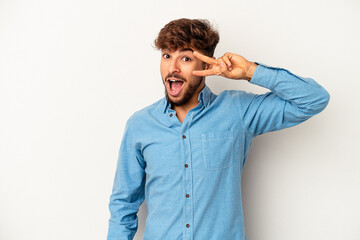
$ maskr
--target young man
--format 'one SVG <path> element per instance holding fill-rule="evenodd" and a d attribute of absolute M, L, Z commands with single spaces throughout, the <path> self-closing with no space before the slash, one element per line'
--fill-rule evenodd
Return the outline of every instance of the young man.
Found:
<path fill-rule="evenodd" d="M 182 239 L 211 240 L 246 240 L 244 226 L 241 193 L 241 175 L 252 140 L 257 135 L 297 125 L 323 110 L 328 105 L 329 93 L 311 78 L 304 78 L 293 74 L 287 70 L 249 61 L 237 54 L 227 53 L 217 59 L 212 57 L 220 36 L 206 20 L 177 19 L 167 24 L 160 32 L 154 44 L 161 52 L 161 61 L 160 66 L 162 79 L 165 89 L 165 97 L 149 106 L 134 113 L 127 121 L 120 149 L 109 207 L 111 214 L 109 222 L 108 239 L 124 240 L 133 239 L 138 227 L 137 211 L 146 198 L 148 213 L 145 226 L 144 240 L 178 240 Z M 205 76 L 218 75 L 232 79 L 244 79 L 254 84 L 268 88 L 271 92 L 259 95 L 237 90 L 226 90 L 217 95 L 212 92 L 205 83 Z"/>

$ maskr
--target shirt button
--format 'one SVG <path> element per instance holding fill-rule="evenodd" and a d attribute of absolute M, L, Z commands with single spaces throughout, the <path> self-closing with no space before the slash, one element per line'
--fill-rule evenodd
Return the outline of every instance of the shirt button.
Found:
<path fill-rule="evenodd" d="M 186 136 L 185 135 L 182 136 L 185 140 Z"/>
<path fill-rule="evenodd" d="M 188 164 L 185 164 L 185 168 L 189 167 L 188 166 Z"/>
<path fill-rule="evenodd" d="M 186 197 L 189 198 L 189 194 L 186 194 Z"/>
<path fill-rule="evenodd" d="M 189 228 L 191 226 L 188 224 L 186 224 L 186 227 Z"/>
<path fill-rule="evenodd" d="M 169 116 L 172 117 L 173 115 L 171 112 Z"/>

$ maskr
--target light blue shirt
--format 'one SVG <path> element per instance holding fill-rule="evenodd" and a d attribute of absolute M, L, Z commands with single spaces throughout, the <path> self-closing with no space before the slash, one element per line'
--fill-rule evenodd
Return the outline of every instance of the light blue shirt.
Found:
<path fill-rule="evenodd" d="M 151 105 L 136 112 L 127 120 L 119 152 L 117 165 L 109 207 L 111 215 L 109 221 L 108 240 L 126 240 L 133 239 L 138 227 L 137 213 L 145 198 L 148 212 L 143 240 L 246 240 L 244 225 L 241 192 L 241 175 L 253 137 L 264 133 L 294 126 L 320 112 L 328 105 L 329 93 L 312 79 L 298 76 L 285 69 L 272 67 L 257 62 L 257 67 L 250 82 L 272 90 L 264 94 L 255 94 L 237 90 L 226 90 L 217 95 L 212 92 L 206 84 L 198 96 L 199 104 L 189 111 L 182 124 L 178 119 L 175 112 L 164 97 Z"/>

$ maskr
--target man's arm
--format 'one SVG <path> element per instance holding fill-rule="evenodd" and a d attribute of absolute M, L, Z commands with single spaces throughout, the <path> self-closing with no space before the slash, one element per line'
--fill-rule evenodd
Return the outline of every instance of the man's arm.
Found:
<path fill-rule="evenodd" d="M 258 95 L 241 91 L 234 92 L 233 96 L 234 100 L 234 104 L 237 104 L 245 127 L 252 136 L 260 135 L 266 132 L 278 130 L 298 124 L 320 112 L 327 106 L 330 97 L 328 92 L 311 78 L 305 78 L 298 76 L 283 68 L 279 68 L 269 67 L 263 64 L 250 62 L 241 56 L 233 53 L 228 53 L 216 60 L 203 55 L 194 51 L 194 55 L 206 63 L 210 64 L 210 70 L 194 71 L 193 74 L 198 76 L 219 75 L 233 79 L 244 79 L 254 84 L 270 89 L 272 91 L 267 93 Z"/>
<path fill-rule="evenodd" d="M 127 120 L 119 152 L 116 171 L 112 191 L 110 198 L 109 208 L 111 216 L 109 220 L 108 236 L 107 237 L 108 240 L 132 240 L 138 228 L 138 220 L 137 213 L 144 199 L 144 190 L 146 175 L 144 170 L 145 166 L 145 163 L 140 153 L 135 147 L 133 133 L 129 120 Z"/>
<path fill-rule="evenodd" d="M 281 68 L 270 67 L 257 62 L 258 65 L 253 73 L 251 80 L 249 82 L 269 89 L 272 91 L 261 95 L 249 93 L 241 93 L 237 96 L 240 110 L 243 117 L 243 121 L 250 133 L 255 136 L 269 132 L 278 130 L 296 125 L 321 112 L 328 104 L 330 97 L 328 92 L 311 78 L 306 78 L 296 75 L 285 69 Z"/>

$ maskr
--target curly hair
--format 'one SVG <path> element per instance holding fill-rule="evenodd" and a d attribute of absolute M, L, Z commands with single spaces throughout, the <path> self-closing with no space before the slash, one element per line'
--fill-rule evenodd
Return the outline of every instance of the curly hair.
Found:
<path fill-rule="evenodd" d="M 180 48 L 194 48 L 197 50 L 210 57 L 212 57 L 214 53 L 216 46 L 219 41 L 219 35 L 218 31 L 214 29 L 207 19 L 192 19 L 182 18 L 180 19 L 174 20 L 165 25 L 160 31 L 157 38 L 155 39 L 154 43 L 157 50 L 168 49 L 172 51 L 176 51 Z"/>

